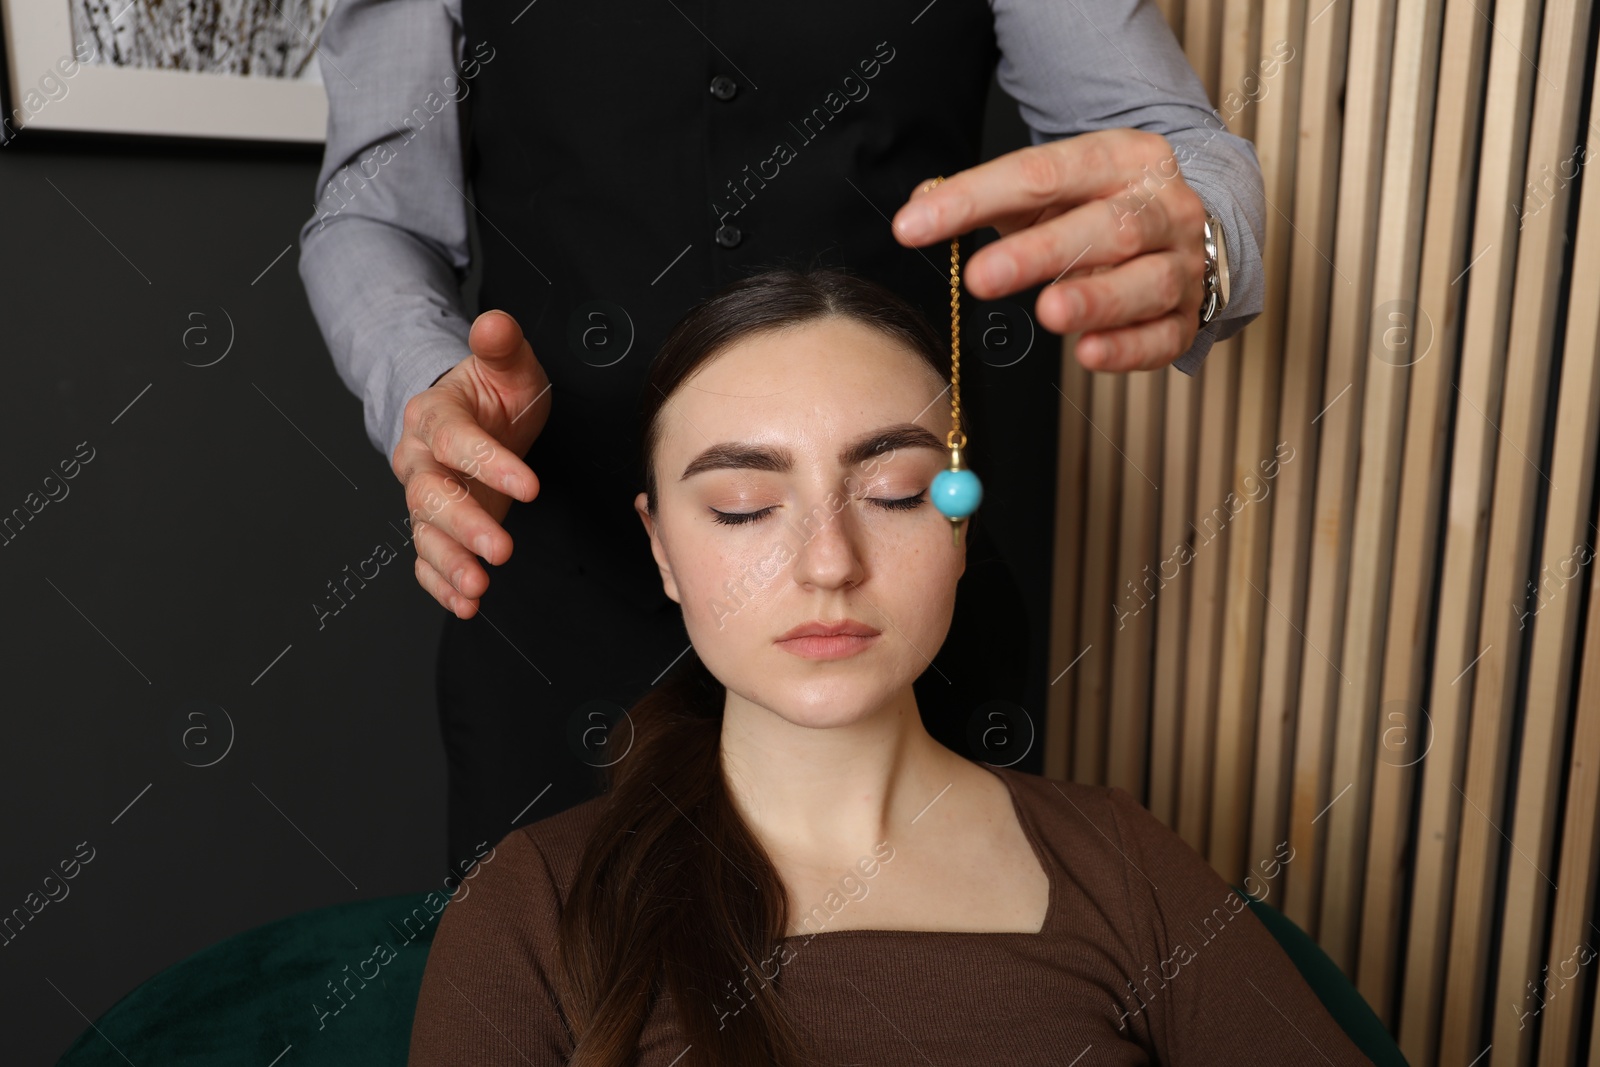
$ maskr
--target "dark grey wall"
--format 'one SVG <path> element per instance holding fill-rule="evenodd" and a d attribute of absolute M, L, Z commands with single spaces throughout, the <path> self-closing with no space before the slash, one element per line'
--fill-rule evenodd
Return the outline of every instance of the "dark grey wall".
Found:
<path fill-rule="evenodd" d="M 0 946 L 0 1060 L 19 1064 L 52 1062 L 92 1020 L 146 977 L 232 934 L 292 913 L 340 902 L 437 888 L 444 868 L 444 770 L 433 705 L 434 658 L 443 611 L 414 581 L 400 485 L 364 435 L 360 405 L 334 373 L 296 274 L 298 226 L 310 215 L 320 149 L 54 135 L 26 130 L 0 150 L 0 202 L 6 210 L 0 277 L 6 312 L 0 517 L 57 496 L 0 539 L 0 594 L 4 600 L 0 917 L 51 891 L 58 896 Z M 382 542 L 399 554 L 320 630 L 311 604 Z M 1027 142 L 1013 103 L 993 95 L 989 156 Z M 1047 579 L 1033 576 L 1029 606 L 1042 635 Z M 1030 359 L 1055 358 L 1044 337 Z"/>
<path fill-rule="evenodd" d="M 334 374 L 296 273 L 296 230 L 310 214 L 319 151 L 37 137 L 25 131 L 0 152 L 0 202 L 8 207 L 0 279 L 8 311 L 0 514 L 57 495 L 0 547 L 0 589 L 5 608 L 3 830 L 0 915 L 8 915 L 79 849 L 93 858 L 0 951 L 6 1063 L 50 1063 L 87 1024 L 143 978 L 228 935 L 287 914 L 330 903 L 432 888 L 443 868 L 443 766 L 432 709 L 433 660 L 441 612 L 413 581 L 399 484 L 363 433 L 359 404 Z M 401 554 L 320 630 L 310 604 L 382 540 Z"/>

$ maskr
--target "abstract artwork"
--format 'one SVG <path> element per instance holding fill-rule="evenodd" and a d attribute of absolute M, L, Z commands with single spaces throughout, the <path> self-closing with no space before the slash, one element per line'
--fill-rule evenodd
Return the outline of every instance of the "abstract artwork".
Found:
<path fill-rule="evenodd" d="M 317 45 L 337 0 L 0 0 L 7 75 L 0 89 L 0 147 L 12 145 L 29 129 L 317 143 L 325 137 L 327 109 Z"/>
<path fill-rule="evenodd" d="M 71 0 L 73 44 L 93 49 L 94 62 L 119 67 L 191 71 L 244 76 L 320 80 L 314 49 L 331 8 L 334 0 L 178 0 Z"/>

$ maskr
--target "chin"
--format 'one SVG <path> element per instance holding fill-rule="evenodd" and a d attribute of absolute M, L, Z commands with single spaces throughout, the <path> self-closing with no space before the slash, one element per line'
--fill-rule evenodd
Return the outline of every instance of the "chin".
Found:
<path fill-rule="evenodd" d="M 882 688 L 876 681 L 865 687 L 841 678 L 828 681 L 798 681 L 776 700 L 762 705 L 796 726 L 823 729 L 852 725 L 871 717 L 889 702 L 894 690 Z"/>
<path fill-rule="evenodd" d="M 869 710 L 857 708 L 842 710 L 836 707 L 824 708 L 807 708 L 781 707 L 769 710 L 792 726 L 815 730 L 827 730 L 852 726 L 871 715 Z"/>

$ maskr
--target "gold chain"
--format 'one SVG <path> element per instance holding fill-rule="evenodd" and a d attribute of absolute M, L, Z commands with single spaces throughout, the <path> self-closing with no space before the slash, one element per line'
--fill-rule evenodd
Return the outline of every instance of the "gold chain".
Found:
<path fill-rule="evenodd" d="M 951 314 L 952 364 L 952 411 L 953 429 L 947 437 L 947 444 L 955 444 L 955 439 L 959 437 L 959 443 L 956 447 L 965 447 L 966 439 L 960 428 L 960 407 L 959 336 L 960 322 L 959 299 L 959 238 L 952 238 L 950 275 L 951 295 L 950 300 Z"/>
<path fill-rule="evenodd" d="M 951 348 L 952 382 L 952 429 L 947 436 L 947 445 L 956 448 L 965 448 L 967 438 L 960 428 L 960 402 L 959 341 L 960 319 L 959 303 L 960 283 L 959 235 L 951 239 L 950 266 Z M 929 181 L 924 188 L 931 189 L 946 180 L 942 175 Z"/>

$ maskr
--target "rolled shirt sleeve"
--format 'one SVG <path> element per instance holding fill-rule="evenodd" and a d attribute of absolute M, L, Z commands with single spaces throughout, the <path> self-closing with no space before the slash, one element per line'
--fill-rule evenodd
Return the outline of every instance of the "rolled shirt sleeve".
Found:
<path fill-rule="evenodd" d="M 459 0 L 340 0 L 325 25 L 318 52 L 329 105 L 327 141 L 311 218 L 301 227 L 299 271 L 313 312 L 341 379 L 362 400 L 367 437 L 388 459 L 400 439 L 404 404 L 467 355 L 470 324 L 462 306 L 460 284 L 470 264 L 462 113 L 469 105 L 476 59 L 464 60 Z"/>
<path fill-rule="evenodd" d="M 1230 269 L 1230 300 L 1224 312 L 1199 332 L 1190 348 L 1172 364 L 1183 373 L 1195 374 L 1214 342 L 1233 336 L 1260 313 L 1265 303 L 1261 261 L 1266 205 L 1262 173 L 1253 143 L 1228 131 L 1154 0 L 991 0 L 1001 56 L 996 78 L 1016 101 L 1034 145 L 1095 130 L 1128 127 L 1161 134 L 1172 144 L 1182 177 L 1221 221 Z"/>

